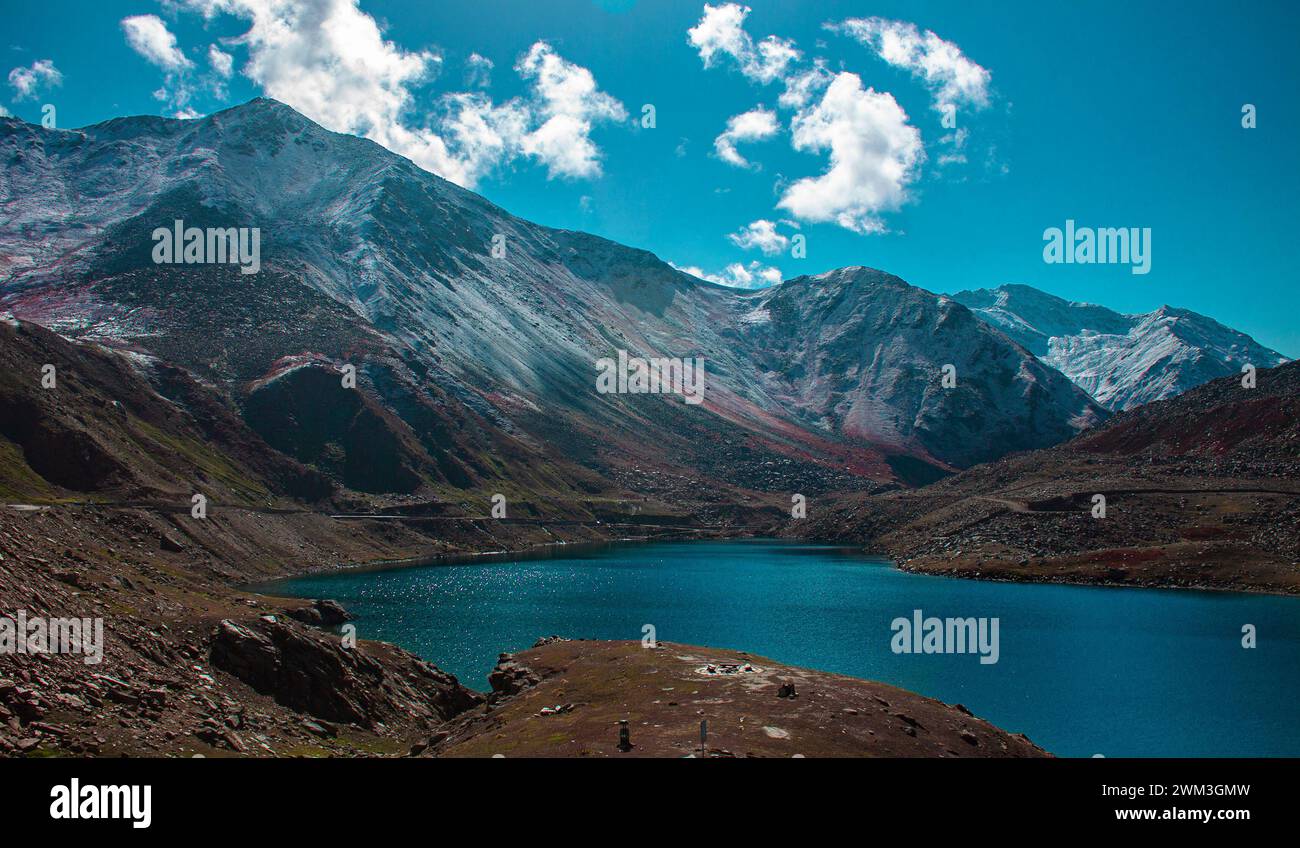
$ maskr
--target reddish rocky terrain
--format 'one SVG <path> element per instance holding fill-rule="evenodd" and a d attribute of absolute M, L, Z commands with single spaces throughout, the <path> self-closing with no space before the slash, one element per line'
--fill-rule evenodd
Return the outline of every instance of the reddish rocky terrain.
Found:
<path fill-rule="evenodd" d="M 490 679 L 494 691 L 485 704 L 474 707 L 443 727 L 421 753 L 426 756 L 587 757 L 1041 757 L 1047 754 L 1021 734 L 1007 733 L 975 717 L 961 705 L 949 705 L 880 683 L 788 666 L 748 653 L 661 642 L 651 649 L 638 642 L 571 641 L 552 638 L 516 655 L 503 655 Z M 620 722 L 626 721 L 631 748 L 620 749 Z M 707 720 L 707 739 L 701 748 L 700 723 Z"/>
<path fill-rule="evenodd" d="M 1220 378 L 1174 398 L 1137 407 L 1057 447 L 1012 455 L 971 469 L 924 488 L 869 497 L 853 495 L 810 503 L 806 522 L 791 522 L 787 532 L 805 537 L 855 542 L 894 557 L 904 569 L 972 578 L 1259 591 L 1293 594 L 1300 592 L 1300 362 L 1258 372 L 1256 388 L 1244 388 L 1239 377 Z M 1105 517 L 1093 517 L 1095 494 L 1105 496 Z"/>

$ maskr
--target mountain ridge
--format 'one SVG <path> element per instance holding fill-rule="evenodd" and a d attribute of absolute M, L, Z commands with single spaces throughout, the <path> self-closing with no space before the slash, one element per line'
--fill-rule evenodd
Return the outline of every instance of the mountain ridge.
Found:
<path fill-rule="evenodd" d="M 824 296 L 803 304 L 792 293 L 812 288 L 794 280 L 755 294 L 726 289 L 676 270 L 653 255 L 591 234 L 534 225 L 370 142 L 326 131 L 284 105 L 263 99 L 197 120 L 152 119 L 49 133 L 31 125 L 0 124 L 0 203 L 13 213 L 0 227 L 0 242 L 15 246 L 0 264 L 0 307 L 67 334 L 155 351 L 228 390 L 243 411 L 251 393 L 283 357 L 314 356 L 340 367 L 355 358 L 362 386 L 419 435 L 435 409 L 453 433 L 481 420 L 537 459 L 542 476 L 575 462 L 603 477 L 683 495 L 670 481 L 697 472 L 739 489 L 781 490 L 871 486 L 925 479 L 1015 448 L 1037 447 L 1073 435 L 1105 412 L 1059 375 L 925 290 L 883 284 L 890 276 L 860 268 L 815 275 L 850 288 L 861 308 L 840 309 Z M 703 356 L 708 364 L 707 397 L 695 415 L 671 397 L 598 395 L 593 389 L 595 361 L 622 348 L 634 356 Z M 162 266 L 152 263 L 150 232 L 177 219 L 198 227 L 259 226 L 262 272 L 245 278 L 226 266 Z M 463 476 L 471 487 L 507 474 L 481 444 L 474 456 L 413 462 L 409 467 L 475 463 Z M 956 391 L 939 390 L 944 364 L 960 367 Z M 452 485 L 448 476 L 415 480 L 413 492 Z M 793 371 L 770 357 L 775 348 L 801 364 Z M 818 378 L 815 387 L 793 385 L 801 372 Z M 802 322 L 816 319 L 821 335 L 813 339 Z M 50 233 L 43 247 L 23 234 Z M 977 360 L 961 359 L 972 348 L 989 354 Z M 872 395 L 893 398 L 883 406 L 867 402 Z"/>
<path fill-rule="evenodd" d="M 1263 369 L 1287 362 L 1286 357 L 1255 342 L 1251 337 L 1192 310 L 1166 305 L 1147 313 L 1123 314 L 1100 305 L 1069 301 L 1022 284 L 1007 284 L 993 289 L 963 290 L 951 296 L 971 309 L 981 318 L 1066 375 L 1109 410 L 1120 411 L 1173 396 L 1218 377 L 1236 373 L 1247 363 Z"/>

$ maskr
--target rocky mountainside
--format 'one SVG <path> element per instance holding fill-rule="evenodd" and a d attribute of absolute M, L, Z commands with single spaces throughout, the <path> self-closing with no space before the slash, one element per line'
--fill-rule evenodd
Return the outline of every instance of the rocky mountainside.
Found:
<path fill-rule="evenodd" d="M 261 99 L 202 119 L 122 118 L 79 130 L 50 130 L 0 117 L 0 307 L 58 332 L 155 357 L 220 390 L 238 416 L 280 452 L 352 490 L 409 498 L 454 500 L 487 490 L 579 502 L 631 493 L 678 502 L 708 490 L 738 501 L 748 492 L 829 491 L 921 482 L 1010 450 L 1041 447 L 1072 435 L 1105 415 L 1082 391 L 970 316 L 963 306 L 860 267 L 792 281 L 757 294 L 731 290 L 685 275 L 648 253 L 589 235 L 530 224 L 364 139 L 330 133 L 278 102 Z M 703 404 L 691 405 L 672 395 L 601 394 L 595 390 L 596 362 L 621 350 L 632 356 L 704 357 L 707 372 Z M 177 221 L 199 228 L 259 227 L 260 271 L 246 275 L 234 264 L 155 264 L 152 233 Z M 347 365 L 356 365 L 361 397 L 348 397 L 325 386 Z M 956 367 L 956 389 L 939 387 L 946 364 Z"/>
<path fill-rule="evenodd" d="M 0 497 L 6 500 L 88 498 L 114 493 L 125 499 L 169 498 L 180 505 L 199 492 L 215 502 L 263 505 L 272 499 L 293 498 L 317 501 L 333 496 L 337 487 L 323 475 L 272 449 L 223 403 L 218 395 L 196 383 L 186 372 L 143 355 L 128 356 L 94 345 L 74 343 L 40 326 L 8 317 L 0 322 L 0 474 Z"/>
<path fill-rule="evenodd" d="M 752 297 L 753 309 L 744 316 L 755 360 L 771 394 L 797 411 L 813 427 L 830 426 L 841 435 L 903 448 L 914 443 L 960 467 L 1001 456 L 1010 444 L 1019 449 L 1041 447 L 1062 441 L 1101 418 L 1096 408 L 1056 372 L 1010 345 L 960 304 L 909 285 L 896 277 L 866 268 L 846 268 L 815 276 L 795 278 Z M 951 364 L 955 386 L 946 389 L 937 377 Z"/>
<path fill-rule="evenodd" d="M 891 554 L 907 569 L 979 578 L 1237 589 L 1300 593 L 1300 361 L 1258 372 L 1255 388 L 1243 387 L 1240 375 L 1219 378 L 1171 399 L 1150 403 L 1120 414 L 1099 427 L 1053 448 L 1012 455 L 968 470 L 921 489 L 869 497 L 851 495 L 810 504 L 807 521 L 790 523 L 791 535 L 862 543 Z"/>
<path fill-rule="evenodd" d="M 1252 338 L 1193 311 L 1166 306 L 1147 314 L 1125 315 L 1097 305 L 1067 301 L 1024 285 L 1005 285 L 997 288 L 958 292 L 953 298 L 1072 380 L 1108 409 L 1119 411 L 1174 396 L 1216 378 L 1241 372 L 1242 365 L 1253 364 L 1257 369 L 1274 367 L 1288 361 L 1284 356 L 1255 342 Z"/>

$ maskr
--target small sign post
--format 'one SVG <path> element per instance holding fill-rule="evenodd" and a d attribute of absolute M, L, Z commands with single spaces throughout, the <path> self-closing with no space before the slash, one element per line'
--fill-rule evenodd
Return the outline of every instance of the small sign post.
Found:
<path fill-rule="evenodd" d="M 619 721 L 619 737 L 618 750 L 625 752 L 630 751 L 632 747 L 630 740 L 630 730 L 628 720 L 624 719 Z"/>

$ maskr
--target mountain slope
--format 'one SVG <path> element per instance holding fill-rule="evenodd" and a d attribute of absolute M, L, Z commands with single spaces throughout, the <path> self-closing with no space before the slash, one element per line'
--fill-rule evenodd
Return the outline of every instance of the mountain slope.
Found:
<path fill-rule="evenodd" d="M 813 427 L 830 425 L 846 436 L 874 440 L 903 449 L 915 443 L 961 467 L 1000 456 L 1008 443 L 1021 448 L 1043 447 L 1066 439 L 1098 417 L 1094 410 L 1061 375 L 1010 345 L 958 303 L 906 284 L 896 277 L 869 269 L 847 268 L 811 277 L 799 277 L 759 294 L 747 319 L 756 362 L 769 383 L 771 393 L 798 410 Z M 954 366 L 956 386 L 944 388 L 938 378 L 946 364 Z"/>
<path fill-rule="evenodd" d="M 0 118 L 0 304 L 17 315 L 71 335 L 143 349 L 223 387 L 264 437 L 284 423 L 258 413 L 257 395 L 305 360 L 328 370 L 356 364 L 360 390 L 390 414 L 377 416 L 387 442 L 402 449 L 396 466 L 361 484 L 347 455 L 365 444 L 336 426 L 327 453 L 291 439 L 277 446 L 345 484 L 427 498 L 510 488 L 575 500 L 611 481 L 621 490 L 697 500 L 702 487 L 736 501 L 748 490 L 778 492 L 865 488 L 891 481 L 923 481 L 976 461 L 1061 440 L 1105 415 L 1086 395 L 950 301 L 862 268 L 794 280 L 757 295 L 726 289 L 685 275 L 648 253 L 592 236 L 531 224 L 363 139 L 328 132 L 282 104 L 262 99 L 201 119 L 126 118 L 65 132 Z M 704 357 L 707 375 L 704 402 L 696 407 L 669 395 L 609 395 L 595 391 L 596 362 L 621 350 L 632 356 Z M 192 227 L 260 227 L 261 271 L 244 275 L 236 265 L 160 265 L 152 262 L 153 231 L 179 220 Z M 288 391 L 298 416 L 333 420 L 331 392 Z M 944 363 L 958 368 L 957 389 L 938 388 Z"/>
<path fill-rule="evenodd" d="M 1005 285 L 998 288 L 959 292 L 952 297 L 1064 374 L 1110 410 L 1126 410 L 1145 403 L 1171 397 L 1215 378 L 1240 373 L 1243 364 L 1253 364 L 1257 369 L 1274 367 L 1288 361 L 1282 355 L 1258 344 L 1252 338 L 1195 312 L 1166 306 L 1147 314 L 1124 315 L 1097 305 L 1071 302 L 1023 285 Z"/>
<path fill-rule="evenodd" d="M 908 570 L 997 579 L 1240 589 L 1300 594 L 1300 361 L 1258 372 L 1256 388 L 1244 388 L 1238 375 L 1220 378 L 1167 400 L 1153 402 L 1123 413 L 1066 443 L 977 466 L 918 490 L 869 497 L 854 495 L 824 501 L 788 530 L 798 536 L 864 543 L 892 554 Z M 1104 498 L 1104 513 L 1097 513 L 1099 495 Z"/>
<path fill-rule="evenodd" d="M 27 498 L 76 492 L 93 497 L 111 491 L 130 498 L 168 498 L 186 504 L 194 492 L 216 501 L 261 504 L 272 498 L 287 497 L 316 501 L 333 495 L 335 488 L 324 476 L 272 450 L 212 395 L 178 370 L 143 355 L 124 356 L 95 346 L 75 344 L 39 326 L 0 314 L 0 476 L 0 497 Z M 42 382 L 47 369 L 52 367 L 49 384 Z"/>

